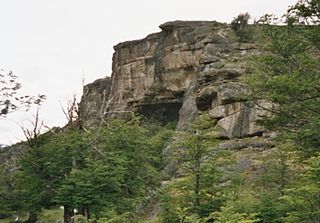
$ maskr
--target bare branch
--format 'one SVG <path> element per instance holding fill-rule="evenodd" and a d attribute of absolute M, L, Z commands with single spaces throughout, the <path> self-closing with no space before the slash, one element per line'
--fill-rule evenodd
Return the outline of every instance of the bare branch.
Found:
<path fill-rule="evenodd" d="M 26 128 L 22 126 L 21 127 L 22 130 L 24 135 L 26 138 L 28 144 L 29 144 L 32 148 L 34 139 L 38 138 L 40 135 L 42 131 L 41 131 L 44 126 L 45 126 L 43 121 L 40 121 L 39 114 L 39 105 L 37 109 L 37 110 L 34 116 L 33 117 L 33 121 L 31 121 L 31 125 L 32 125 L 31 129 Z"/>

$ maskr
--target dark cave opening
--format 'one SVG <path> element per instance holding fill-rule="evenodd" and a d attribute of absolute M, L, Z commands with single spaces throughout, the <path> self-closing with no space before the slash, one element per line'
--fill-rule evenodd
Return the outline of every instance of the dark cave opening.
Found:
<path fill-rule="evenodd" d="M 179 112 L 182 106 L 182 103 L 174 102 L 170 103 L 164 103 L 152 104 L 142 105 L 139 110 L 139 113 L 145 117 L 150 121 L 154 121 L 159 122 L 163 125 L 165 125 L 171 122 L 178 122 L 179 118 Z"/>

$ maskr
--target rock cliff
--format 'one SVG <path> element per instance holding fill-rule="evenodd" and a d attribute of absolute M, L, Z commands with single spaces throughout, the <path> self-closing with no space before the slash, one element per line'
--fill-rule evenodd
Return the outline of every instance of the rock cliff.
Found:
<path fill-rule="evenodd" d="M 251 136 L 259 136 L 263 134 L 262 130 L 255 122 L 261 112 L 249 103 L 241 101 L 239 96 L 247 89 L 238 79 L 246 73 L 246 65 L 251 55 L 260 54 L 254 43 L 239 43 L 229 25 L 211 21 L 175 21 L 160 25 L 161 32 L 152 34 L 143 39 L 120 43 L 114 47 L 112 73 L 111 77 L 100 79 L 84 87 L 84 93 L 80 105 L 80 117 L 85 127 L 92 127 L 97 125 L 102 119 L 106 119 L 111 116 L 124 117 L 132 112 L 137 112 L 149 118 L 165 123 L 176 120 L 178 129 L 185 129 L 200 113 L 207 112 L 212 118 L 217 120 L 217 136 L 230 139 Z"/>

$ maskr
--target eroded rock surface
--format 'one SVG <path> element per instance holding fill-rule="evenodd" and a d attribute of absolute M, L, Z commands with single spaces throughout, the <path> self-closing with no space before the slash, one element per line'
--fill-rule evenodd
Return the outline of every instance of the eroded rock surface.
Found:
<path fill-rule="evenodd" d="M 90 128 L 88 127 L 98 126 L 100 123 L 102 118 L 104 117 L 105 109 L 107 105 L 108 99 L 110 96 L 110 91 L 112 82 L 110 76 L 105 78 L 99 79 L 90 84 L 84 86 L 83 93 L 80 104 L 79 103 L 80 120 L 84 128 Z"/>
<path fill-rule="evenodd" d="M 260 113 L 247 102 L 241 101 L 240 97 L 246 90 L 245 86 L 238 79 L 246 73 L 246 64 L 250 56 L 260 53 L 253 43 L 238 43 L 229 25 L 223 24 L 213 21 L 176 21 L 159 25 L 162 31 L 150 35 L 143 39 L 121 43 L 114 47 L 112 73 L 111 77 L 99 80 L 85 87 L 80 107 L 81 115 L 85 126 L 95 126 L 103 118 L 108 118 L 109 116 L 124 117 L 132 112 L 138 112 L 150 119 L 154 119 L 163 123 L 178 121 L 177 129 L 181 130 L 187 128 L 189 123 L 193 121 L 199 113 L 209 112 L 210 116 L 217 121 L 217 134 L 224 138 L 242 138 L 250 136 L 262 135 L 263 130 L 255 124 Z"/>

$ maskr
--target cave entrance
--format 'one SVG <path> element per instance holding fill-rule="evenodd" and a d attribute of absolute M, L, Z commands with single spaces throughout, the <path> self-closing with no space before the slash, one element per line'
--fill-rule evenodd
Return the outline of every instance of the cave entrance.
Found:
<path fill-rule="evenodd" d="M 178 122 L 179 118 L 179 112 L 182 106 L 182 103 L 175 102 L 173 103 L 166 103 L 152 104 L 142 105 L 139 110 L 139 113 L 151 121 L 155 121 L 159 122 L 163 125 L 165 125 L 171 122 Z"/>

